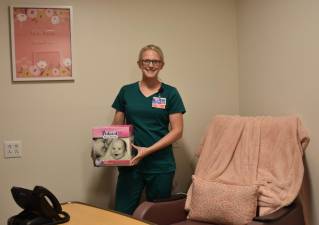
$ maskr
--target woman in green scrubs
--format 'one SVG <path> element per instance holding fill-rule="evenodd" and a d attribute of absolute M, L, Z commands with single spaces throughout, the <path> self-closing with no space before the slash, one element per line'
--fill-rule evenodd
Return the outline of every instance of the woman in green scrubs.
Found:
<path fill-rule="evenodd" d="M 159 80 L 158 76 L 165 63 L 162 50 L 158 46 L 152 45 L 147 45 L 140 50 L 138 61 L 137 63 L 142 73 L 142 77 L 141 81 L 126 85 L 121 88 L 112 106 L 116 110 L 112 124 L 132 124 L 134 128 L 134 143 L 132 146 L 137 150 L 137 154 L 131 161 L 132 167 L 119 167 L 119 172 L 116 190 L 116 197 L 115 210 L 128 214 L 132 214 L 139 203 L 143 191 L 145 188 L 146 198 L 150 201 L 169 197 L 171 193 L 173 180 L 176 166 L 174 156 L 172 150 L 172 144 L 182 137 L 183 129 L 183 116 L 185 109 L 183 102 L 176 88 L 164 83 Z"/>

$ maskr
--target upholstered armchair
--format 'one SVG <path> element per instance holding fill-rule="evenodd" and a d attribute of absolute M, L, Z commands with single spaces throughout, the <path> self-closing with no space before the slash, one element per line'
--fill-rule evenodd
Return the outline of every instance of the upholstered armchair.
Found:
<path fill-rule="evenodd" d="M 305 225 L 301 203 L 297 200 L 304 173 L 303 156 L 310 139 L 299 118 L 295 116 L 277 117 L 247 117 L 219 115 L 214 117 L 205 134 L 197 152 L 198 160 L 187 196 L 180 196 L 169 201 L 153 202 L 143 202 L 134 213 L 134 217 L 150 221 L 160 225 L 203 225 L 207 224 L 226 225 Z"/>

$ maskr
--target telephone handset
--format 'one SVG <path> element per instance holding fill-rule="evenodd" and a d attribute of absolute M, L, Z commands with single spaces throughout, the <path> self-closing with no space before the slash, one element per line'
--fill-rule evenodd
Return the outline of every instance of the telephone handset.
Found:
<path fill-rule="evenodd" d="M 41 186 L 35 186 L 34 190 L 29 190 L 24 188 L 18 187 L 12 187 L 11 192 L 15 201 L 23 210 L 21 213 L 12 217 L 8 219 L 8 225 L 52 225 L 64 223 L 69 221 L 70 217 L 67 213 L 63 211 L 61 206 L 59 202 L 55 196 L 47 189 Z"/>

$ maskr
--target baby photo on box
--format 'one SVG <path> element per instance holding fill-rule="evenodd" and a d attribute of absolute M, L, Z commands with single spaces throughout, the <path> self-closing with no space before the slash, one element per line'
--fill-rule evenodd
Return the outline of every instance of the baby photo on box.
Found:
<path fill-rule="evenodd" d="M 96 127 L 92 129 L 92 141 L 93 139 L 92 148 L 92 154 L 93 162 L 95 166 L 130 166 L 130 161 L 133 157 L 132 151 L 131 144 L 133 140 L 133 129 L 131 125 L 111 125 L 113 126 Z"/>

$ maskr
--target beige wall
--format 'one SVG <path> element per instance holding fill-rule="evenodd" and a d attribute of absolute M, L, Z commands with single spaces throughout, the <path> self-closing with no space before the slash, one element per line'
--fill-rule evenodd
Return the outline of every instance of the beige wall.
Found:
<path fill-rule="evenodd" d="M 55 193 L 60 201 L 78 200 L 90 203 L 107 208 L 113 205 L 114 183 L 116 171 L 110 168 L 93 168 L 89 155 L 90 149 L 90 129 L 94 126 L 110 123 L 114 112 L 110 106 L 121 85 L 140 79 L 140 73 L 136 66 L 137 51 L 145 44 L 154 43 L 160 45 L 166 54 L 166 66 L 161 75 L 163 81 L 177 86 L 184 99 L 187 110 L 185 117 L 185 130 L 183 139 L 176 144 L 177 174 L 174 189 L 178 191 L 186 191 L 194 165 L 193 154 L 204 130 L 212 115 L 220 113 L 234 114 L 238 113 L 238 88 L 236 7 L 234 0 L 164 0 L 160 1 L 138 0 L 101 0 L 89 1 L 81 0 L 59 1 L 48 0 L 20 1 L 1 0 L 0 5 L 0 113 L 0 139 L 1 147 L 4 140 L 21 140 L 23 147 L 23 157 L 19 159 L 4 159 L 2 146 L 0 153 L 0 224 L 5 224 L 8 217 L 20 211 L 14 202 L 10 193 L 10 187 L 17 186 L 32 188 L 36 185 L 43 185 Z M 73 82 L 52 82 L 12 83 L 11 78 L 9 35 L 8 6 L 19 3 L 53 5 L 72 5 L 74 12 L 74 63 L 77 79 Z"/>
<path fill-rule="evenodd" d="M 319 187 L 318 153 L 319 143 L 318 135 L 319 131 L 319 104 L 318 90 L 319 76 L 318 60 L 319 56 L 319 30 L 318 26 L 319 16 L 319 1 L 311 0 L 240 0 L 238 11 L 238 25 L 239 65 L 240 113 L 244 115 L 274 115 L 297 114 L 301 117 L 311 136 L 311 142 L 305 154 L 306 170 L 306 177 L 302 191 L 302 198 L 305 203 L 304 207 L 307 215 L 307 223 L 314 225 L 319 224 L 318 210 L 319 202 L 319 195 L 317 191 Z"/>

